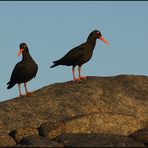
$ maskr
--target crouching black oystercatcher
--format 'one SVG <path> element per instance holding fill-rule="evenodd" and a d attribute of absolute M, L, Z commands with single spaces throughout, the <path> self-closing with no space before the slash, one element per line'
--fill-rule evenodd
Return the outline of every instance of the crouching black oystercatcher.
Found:
<path fill-rule="evenodd" d="M 36 76 L 38 70 L 38 66 L 32 58 L 29 53 L 28 47 L 27 47 L 26 43 L 21 43 L 20 46 L 20 50 L 18 54 L 18 56 L 20 56 L 22 52 L 22 61 L 16 64 L 16 65 L 13 70 L 10 80 L 7 84 L 8 85 L 7 89 L 13 88 L 12 87 L 16 84 L 18 84 L 19 94 L 19 96 L 22 96 L 20 86 L 21 83 L 24 83 L 25 91 L 26 91 L 26 95 L 29 95 L 29 93 L 27 89 L 27 86 L 26 85 L 28 81 L 29 81 Z"/>
<path fill-rule="evenodd" d="M 108 43 L 102 36 L 100 31 L 96 30 L 95 30 L 91 32 L 88 37 L 86 42 L 72 49 L 64 56 L 60 59 L 56 61 L 52 62 L 55 64 L 50 67 L 50 68 L 60 65 L 72 66 L 73 80 L 76 81 L 74 80 L 79 80 L 85 78 L 87 77 L 82 77 L 81 74 L 81 67 L 82 65 L 90 60 L 92 56 L 93 52 L 94 49 L 96 44 L 96 40 L 99 39 L 103 41 L 104 43 L 108 44 Z M 79 74 L 78 78 L 75 77 L 75 67 L 78 66 L 78 70 Z"/>

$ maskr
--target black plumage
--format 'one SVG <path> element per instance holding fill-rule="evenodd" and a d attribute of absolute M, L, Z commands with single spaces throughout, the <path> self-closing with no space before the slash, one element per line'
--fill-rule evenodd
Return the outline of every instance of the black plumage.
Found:
<path fill-rule="evenodd" d="M 12 88 L 15 84 L 18 84 L 19 89 L 19 93 L 20 97 L 22 95 L 20 89 L 20 84 L 23 83 L 24 83 L 25 88 L 26 92 L 26 95 L 29 94 L 27 90 L 26 83 L 36 76 L 38 70 L 38 66 L 32 58 L 30 54 L 29 53 L 28 47 L 27 47 L 26 43 L 21 43 L 20 46 L 20 51 L 18 55 L 19 56 L 22 52 L 22 61 L 16 64 L 11 75 L 10 81 L 6 84 L 8 85 L 7 89 L 8 89 Z"/>
<path fill-rule="evenodd" d="M 108 43 L 102 36 L 100 31 L 96 30 L 95 30 L 91 32 L 88 37 L 86 42 L 72 49 L 64 56 L 60 59 L 53 62 L 54 64 L 50 67 L 52 68 L 56 66 L 61 65 L 72 66 L 73 78 L 75 80 L 79 80 L 83 78 L 87 78 L 86 77 L 82 77 L 80 71 L 81 71 L 81 67 L 84 63 L 88 62 L 91 58 L 92 57 L 94 48 L 95 48 L 97 38 L 98 39 L 102 39 L 100 40 L 104 41 L 107 45 Z M 76 78 L 75 77 L 75 66 L 78 66 L 79 75 L 78 79 Z"/>

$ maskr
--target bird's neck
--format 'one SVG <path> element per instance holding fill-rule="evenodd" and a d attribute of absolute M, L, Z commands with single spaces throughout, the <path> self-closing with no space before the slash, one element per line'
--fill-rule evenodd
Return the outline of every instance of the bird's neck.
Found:
<path fill-rule="evenodd" d="M 24 61 L 28 61 L 25 59 L 30 59 L 31 57 L 29 53 L 29 51 L 26 51 L 22 53 L 22 60 Z"/>
<path fill-rule="evenodd" d="M 90 46 L 92 51 L 93 50 L 94 50 L 96 43 L 96 38 L 90 37 L 87 38 L 87 42 Z"/>

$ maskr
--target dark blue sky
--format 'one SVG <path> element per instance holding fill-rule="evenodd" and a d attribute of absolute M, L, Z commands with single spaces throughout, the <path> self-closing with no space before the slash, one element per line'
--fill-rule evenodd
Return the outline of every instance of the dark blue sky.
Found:
<path fill-rule="evenodd" d="M 1 60 L 0 65 L 1 69 L 0 92 L 0 101 L 1 101 L 18 96 L 18 90 L 17 85 L 8 91 L 6 88 L 6 84 L 9 80 L 13 69 L 16 63 L 20 61 L 21 57 L 16 57 L 19 50 L 19 44 L 22 42 L 27 42 L 31 55 L 38 64 L 39 68 L 36 78 L 28 83 L 28 89 L 31 91 L 38 89 L 50 84 L 60 82 L 72 80 L 71 67 L 61 66 L 52 69 L 48 68 L 52 65 L 52 61 L 60 58 L 74 47 L 86 41 L 87 37 L 92 30 L 97 29 L 101 31 L 103 36 L 110 44 L 109 46 L 98 40 L 97 42 L 92 59 L 82 67 L 82 74 L 90 76 L 110 76 L 122 74 L 148 75 L 148 43 L 147 39 L 148 31 L 148 2 L 132 1 L 134 2 L 123 1 L 103 2 L 71 2 L 43 2 L 39 1 L 29 2 L 16 2 L 4 1 L 0 3 L 0 52 L 1 50 L 0 58 Z M 24 93 L 24 88 L 22 85 L 22 89 Z"/>

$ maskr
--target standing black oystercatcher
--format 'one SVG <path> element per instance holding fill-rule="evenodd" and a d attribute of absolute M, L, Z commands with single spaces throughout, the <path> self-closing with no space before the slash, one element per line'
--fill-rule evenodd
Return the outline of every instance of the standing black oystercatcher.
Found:
<path fill-rule="evenodd" d="M 91 32 L 88 37 L 86 42 L 70 50 L 65 56 L 58 60 L 53 62 L 55 64 L 50 67 L 50 68 L 60 65 L 72 66 L 73 80 L 76 81 L 74 80 L 79 80 L 85 78 L 87 77 L 82 77 L 81 74 L 81 67 L 82 65 L 90 60 L 92 56 L 93 52 L 94 49 L 96 44 L 96 40 L 99 39 L 103 41 L 104 43 L 108 44 L 108 43 L 102 36 L 100 31 L 96 30 L 95 30 Z M 75 76 L 75 66 L 78 66 L 79 77 L 77 79 Z"/>
<path fill-rule="evenodd" d="M 13 70 L 10 80 L 7 84 L 8 85 L 7 89 L 13 88 L 12 87 L 16 84 L 18 84 L 19 94 L 19 96 L 22 96 L 20 86 L 21 83 L 24 83 L 25 91 L 26 91 L 26 95 L 29 95 L 29 93 L 27 89 L 27 86 L 26 85 L 28 81 L 29 81 L 36 76 L 38 70 L 38 66 L 32 58 L 29 53 L 28 47 L 27 47 L 26 43 L 21 43 L 20 46 L 20 50 L 18 54 L 18 56 L 20 56 L 22 52 L 22 61 L 16 64 L 16 65 Z"/>

